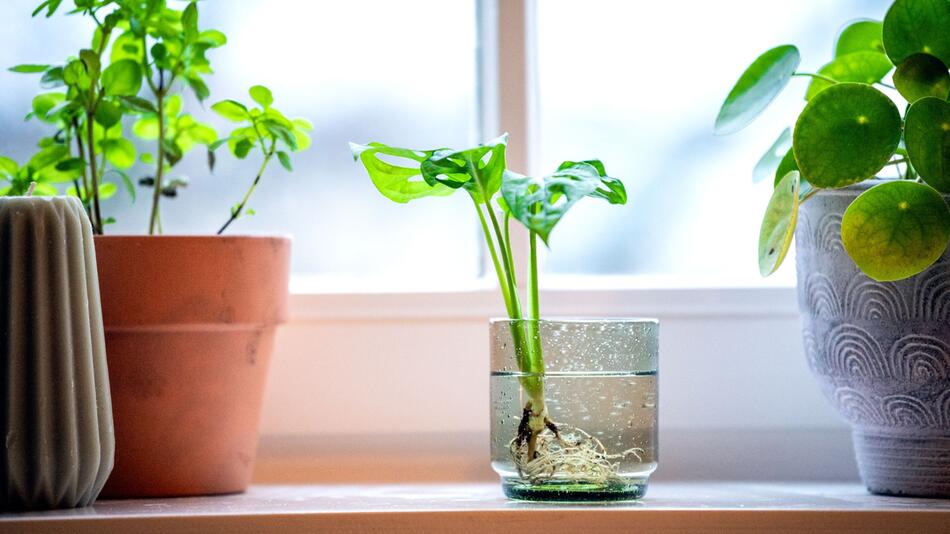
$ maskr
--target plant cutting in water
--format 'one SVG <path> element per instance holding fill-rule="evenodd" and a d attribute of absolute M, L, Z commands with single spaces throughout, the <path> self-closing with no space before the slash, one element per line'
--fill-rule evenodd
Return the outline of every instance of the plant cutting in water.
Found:
<path fill-rule="evenodd" d="M 877 281 L 893 281 L 910 277 L 927 269 L 943 255 L 950 240 L 950 211 L 941 194 L 950 194 L 950 37 L 950 3 L 945 0 L 895 0 L 882 21 L 862 20 L 848 25 L 838 37 L 834 59 L 815 73 L 799 72 L 800 56 L 797 48 L 786 44 L 763 53 L 743 74 L 722 105 L 715 127 L 718 134 L 734 133 L 751 123 L 795 76 L 812 78 L 805 96 L 807 102 L 793 129 L 785 129 L 754 170 L 756 180 L 773 177 L 775 188 L 762 224 L 759 241 L 759 268 L 764 277 L 778 269 L 791 245 L 800 204 L 809 200 L 818 190 L 841 188 L 877 177 L 886 166 L 897 170 L 897 178 L 875 185 L 856 198 L 843 215 L 840 237 L 849 255 L 863 272 Z M 882 91 L 890 92 L 906 110 L 902 118 L 898 105 Z M 883 81 L 893 69 L 892 85 Z"/>
<path fill-rule="evenodd" d="M 544 361 L 539 330 L 538 240 L 547 245 L 553 229 L 576 202 L 587 196 L 602 199 L 612 204 L 626 204 L 626 190 L 619 179 L 608 176 L 602 163 L 598 160 L 564 161 L 554 173 L 538 178 L 526 176 L 507 170 L 505 153 L 508 139 L 506 134 L 483 145 L 463 150 L 442 149 L 418 150 L 392 147 L 379 143 L 364 145 L 350 144 L 353 154 L 364 166 L 377 189 L 386 197 L 400 203 L 427 197 L 447 196 L 461 189 L 470 196 L 483 232 L 509 318 L 515 321 L 511 331 L 525 400 L 521 421 L 510 445 L 512 458 L 521 473 L 533 481 L 557 477 L 594 482 L 610 482 L 616 469 L 613 462 L 636 451 L 610 455 L 597 438 L 549 417 L 544 392 Z M 510 230 L 511 219 L 518 220 L 529 232 L 529 262 L 523 301 L 513 263 Z"/>
<path fill-rule="evenodd" d="M 137 184 L 150 190 L 148 233 L 162 233 L 161 199 L 174 197 L 190 182 L 174 168 L 195 146 L 206 146 L 209 171 L 214 169 L 216 148 L 227 144 L 233 156 L 244 160 L 252 150 L 260 149 L 263 164 L 240 201 L 233 206 L 219 234 L 241 216 L 253 214 L 246 204 L 274 156 L 289 172 L 292 168 L 288 153 L 308 148 L 311 124 L 303 119 L 290 120 L 272 106 L 272 93 L 262 85 L 250 88 L 250 96 L 260 107 L 251 109 L 233 100 L 220 101 L 211 108 L 227 120 L 244 124 L 220 141 L 215 130 L 184 111 L 183 96 L 186 87 L 201 103 L 211 95 L 204 78 L 213 72 L 206 53 L 227 44 L 223 32 L 199 28 L 197 2 L 190 2 L 181 10 L 170 8 L 167 0 L 75 0 L 70 14 L 83 15 L 95 24 L 90 46 L 59 65 L 27 64 L 11 67 L 12 72 L 41 74 L 41 87 L 55 90 L 36 95 L 28 117 L 52 126 L 54 134 L 39 141 L 39 151 L 21 166 L 10 158 L 0 157 L 0 179 L 9 185 L 0 188 L 0 195 L 21 195 L 31 181 L 37 182 L 37 195 L 56 195 L 61 187 L 83 202 L 95 232 L 101 235 L 114 218 L 105 216 L 100 203 L 118 192 L 117 182 L 124 185 L 133 203 L 136 198 L 136 185 L 129 175 L 135 166 L 142 172 Z M 153 150 L 139 153 L 124 125 L 125 117 L 135 118 L 130 134 L 153 145 Z M 63 5 L 63 0 L 44 0 L 32 14 L 51 16 Z"/>

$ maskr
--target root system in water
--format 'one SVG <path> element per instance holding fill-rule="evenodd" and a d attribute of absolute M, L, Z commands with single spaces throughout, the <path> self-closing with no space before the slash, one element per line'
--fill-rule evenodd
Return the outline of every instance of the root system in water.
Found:
<path fill-rule="evenodd" d="M 643 449 L 631 448 L 617 454 L 610 454 L 600 440 L 581 429 L 563 425 L 556 425 L 548 421 L 545 429 L 535 434 L 530 443 L 521 436 L 515 438 L 509 444 L 510 453 L 520 475 L 532 484 L 542 484 L 551 481 L 607 485 L 623 481 L 618 472 L 620 461 L 632 455 L 640 462 Z"/>

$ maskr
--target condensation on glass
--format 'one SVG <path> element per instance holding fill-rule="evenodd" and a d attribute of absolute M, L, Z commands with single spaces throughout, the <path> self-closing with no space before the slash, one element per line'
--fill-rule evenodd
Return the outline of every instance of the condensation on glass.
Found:
<path fill-rule="evenodd" d="M 514 498 L 533 500 L 583 501 L 637 499 L 645 493 L 649 477 L 657 467 L 658 339 L 659 323 L 651 319 L 621 319 L 579 320 L 544 320 L 535 322 L 536 328 L 526 328 L 530 321 L 493 320 L 490 327 L 491 359 L 491 465 L 501 478 L 506 494 Z M 542 436 L 550 447 L 526 462 L 517 458 L 517 438 L 528 400 L 521 382 L 536 376 L 543 380 L 544 396 L 550 421 L 558 428 L 559 437 L 550 428 Z M 522 373 L 518 365 L 513 334 L 515 329 L 537 333 L 540 338 L 544 361 L 544 374 Z M 542 457 L 552 450 L 550 459 Z M 533 466 L 534 460 L 544 460 Z"/>

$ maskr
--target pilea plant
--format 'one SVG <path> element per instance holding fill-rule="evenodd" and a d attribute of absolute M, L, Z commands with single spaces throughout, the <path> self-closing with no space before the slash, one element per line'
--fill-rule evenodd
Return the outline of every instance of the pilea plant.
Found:
<path fill-rule="evenodd" d="M 778 269 L 792 241 L 800 204 L 809 200 L 818 190 L 840 188 L 874 178 L 889 178 L 859 195 L 843 214 L 841 236 L 845 249 L 863 273 L 880 282 L 908 278 L 926 269 L 944 254 L 950 238 L 950 210 L 941 195 L 950 193 L 950 77 L 950 3 L 945 0 L 895 0 L 882 21 L 864 20 L 847 25 L 838 38 L 834 58 L 815 73 L 799 72 L 800 56 L 797 48 L 787 44 L 765 52 L 744 72 L 726 99 L 715 123 L 717 134 L 734 133 L 751 123 L 786 86 L 792 77 L 810 77 L 805 106 L 793 128 L 786 129 L 755 167 L 754 176 L 758 181 L 773 176 L 775 188 L 762 224 L 759 242 L 759 268 L 764 277 Z M 878 175 L 886 167 L 893 167 L 897 178 Z M 884 82 L 893 69 L 892 85 Z"/>
<path fill-rule="evenodd" d="M 526 399 L 518 435 L 513 437 L 516 465 L 523 466 L 536 459 L 539 436 L 546 428 L 558 436 L 557 423 L 549 418 L 545 400 L 543 378 L 544 362 L 539 331 L 538 240 L 547 244 L 552 230 L 575 203 L 585 197 L 601 198 L 612 204 L 625 204 L 627 199 L 625 188 L 619 179 L 608 176 L 602 163 L 598 160 L 566 161 L 553 173 L 540 178 L 526 176 L 507 170 L 505 156 L 508 138 L 506 134 L 483 145 L 463 150 L 444 149 L 418 150 L 392 147 L 379 143 L 364 145 L 350 144 L 353 154 L 364 166 L 377 189 L 387 198 L 400 203 L 427 197 L 447 196 L 461 189 L 471 197 L 488 248 L 509 318 L 518 321 L 512 329 L 513 342 L 522 376 L 520 380 Z M 524 226 L 529 234 L 529 259 L 524 300 L 520 297 L 518 280 L 514 267 L 510 229 L 511 218 Z M 585 459 L 593 463 L 601 460 L 591 452 Z"/>
<path fill-rule="evenodd" d="M 206 146 L 209 170 L 214 170 L 215 150 L 226 143 L 235 157 L 242 159 L 259 147 L 264 162 L 244 196 L 233 207 L 219 234 L 241 216 L 254 213 L 246 204 L 274 155 L 289 172 L 292 168 L 288 152 L 308 148 L 311 124 L 303 119 L 290 120 L 272 106 L 272 94 L 265 86 L 252 86 L 250 95 L 261 107 L 252 109 L 229 99 L 211 107 L 227 120 L 244 123 L 228 137 L 219 140 L 216 130 L 184 110 L 183 91 L 188 90 L 202 103 L 211 94 L 204 78 L 213 72 L 206 53 L 227 43 L 222 31 L 199 28 L 197 2 L 189 2 L 180 10 L 169 7 L 167 0 L 75 0 L 69 14 L 83 15 L 95 23 L 91 44 L 61 64 L 25 64 L 10 68 L 12 72 L 41 74 L 41 87 L 53 90 L 36 95 L 27 118 L 41 121 L 53 127 L 53 134 L 40 140 L 38 152 L 22 165 L 0 156 L 0 178 L 7 182 L 0 194 L 19 195 L 31 181 L 37 183 L 35 194 L 55 195 L 65 183 L 66 193 L 81 198 L 97 234 L 115 219 L 103 215 L 101 201 L 117 193 L 117 182 L 123 184 L 134 203 L 137 185 L 149 188 L 149 234 L 162 233 L 161 199 L 176 197 L 189 180 L 174 169 L 195 146 Z M 45 0 L 32 14 L 52 17 L 62 5 L 64 0 Z M 132 118 L 131 135 L 154 145 L 140 153 L 125 129 Z M 137 181 L 128 176 L 134 168 L 143 172 Z"/>

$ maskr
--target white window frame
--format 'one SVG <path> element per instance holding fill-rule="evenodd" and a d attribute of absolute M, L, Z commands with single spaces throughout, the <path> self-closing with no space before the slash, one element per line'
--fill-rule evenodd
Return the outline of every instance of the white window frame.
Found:
<path fill-rule="evenodd" d="M 835 417 L 808 373 L 801 346 L 795 288 L 787 284 L 736 280 L 692 280 L 679 277 L 612 276 L 558 277 L 542 287 L 542 310 L 545 316 L 650 316 L 661 320 L 661 444 L 667 438 L 674 443 L 662 447 L 679 467 L 668 469 L 672 476 L 685 476 L 711 462 L 721 468 L 691 475 L 706 478 L 728 474 L 735 478 L 841 479 L 855 476 L 846 427 Z M 400 291 L 394 287 L 376 291 L 333 290 L 299 276 L 292 281 L 290 322 L 279 334 L 262 422 L 262 452 L 266 458 L 286 449 L 285 436 L 315 444 L 330 435 L 361 435 L 376 443 L 393 436 L 457 433 L 487 434 L 487 319 L 505 312 L 487 259 L 483 278 L 453 291 Z M 479 103 L 478 132 L 484 139 L 505 130 L 512 135 L 507 154 L 510 167 L 534 173 L 538 143 L 537 92 L 533 24 L 536 0 L 479 0 Z M 459 374 L 472 377 L 451 387 L 421 378 L 453 368 L 442 358 L 459 357 Z M 527 235 L 513 229 L 512 238 L 518 272 L 526 272 Z M 389 374 L 370 388 L 359 381 L 383 368 Z M 786 453 L 781 462 L 750 457 L 777 451 Z M 715 458 L 709 458 L 708 443 L 716 443 Z M 338 398 L 353 390 L 344 408 Z M 373 343 L 353 339 L 355 335 L 373 338 Z M 312 403 L 334 403 L 330 411 Z M 459 354 L 442 355 L 455 345 Z M 320 451 L 319 445 L 306 446 L 306 451 Z M 311 394 L 327 387 L 331 392 Z"/>

